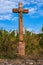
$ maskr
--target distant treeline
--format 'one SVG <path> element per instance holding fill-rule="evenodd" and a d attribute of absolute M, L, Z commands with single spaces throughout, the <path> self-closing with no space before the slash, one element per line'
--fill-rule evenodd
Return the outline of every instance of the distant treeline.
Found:
<path fill-rule="evenodd" d="M 0 58 L 7 58 L 12 59 L 16 58 L 18 54 L 17 55 L 17 50 L 19 38 L 19 35 L 16 31 L 17 34 L 15 36 L 15 31 L 14 30 L 9 32 L 5 30 L 0 30 Z M 28 31 L 26 30 L 25 29 L 24 40 L 26 45 L 25 49 L 26 53 L 26 57 L 36 59 L 43 59 L 43 33 L 36 34 Z M 42 30 L 43 32 L 43 29 Z"/>

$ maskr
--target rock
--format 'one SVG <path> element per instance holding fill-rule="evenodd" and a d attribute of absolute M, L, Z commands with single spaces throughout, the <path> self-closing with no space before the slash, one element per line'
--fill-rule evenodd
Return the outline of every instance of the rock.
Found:
<path fill-rule="evenodd" d="M 0 65 L 38 65 L 36 64 L 40 65 L 38 64 L 43 65 L 43 60 L 41 61 L 42 60 L 37 60 L 37 63 L 35 60 L 23 59 L 14 59 L 16 60 L 12 59 L 14 60 L 9 59 L 11 60 L 7 59 L 1 59 L 2 61 L 1 60 Z"/>

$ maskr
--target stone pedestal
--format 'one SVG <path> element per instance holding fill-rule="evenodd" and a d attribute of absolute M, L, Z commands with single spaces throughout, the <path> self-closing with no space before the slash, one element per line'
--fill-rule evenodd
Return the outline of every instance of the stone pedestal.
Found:
<path fill-rule="evenodd" d="M 24 56 L 25 54 L 25 42 L 23 42 L 19 41 L 18 46 L 18 51 L 19 55 Z"/>

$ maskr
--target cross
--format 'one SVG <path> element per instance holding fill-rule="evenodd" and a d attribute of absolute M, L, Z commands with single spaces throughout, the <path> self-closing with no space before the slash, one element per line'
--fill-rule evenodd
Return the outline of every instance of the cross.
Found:
<path fill-rule="evenodd" d="M 25 42 L 23 42 L 23 28 L 22 17 L 22 13 L 28 13 L 28 9 L 23 9 L 22 7 L 22 3 L 19 3 L 19 5 L 18 9 L 16 8 L 14 8 L 12 9 L 13 13 L 18 13 L 19 15 L 19 41 L 18 45 L 19 43 L 18 49 L 18 53 L 21 55 L 25 55 Z"/>

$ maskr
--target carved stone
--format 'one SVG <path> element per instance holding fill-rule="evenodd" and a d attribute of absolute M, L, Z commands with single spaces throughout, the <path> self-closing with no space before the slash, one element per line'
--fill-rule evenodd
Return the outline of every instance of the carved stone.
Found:
<path fill-rule="evenodd" d="M 18 49 L 18 53 L 21 55 L 25 55 L 25 42 L 23 40 L 23 30 L 22 17 L 22 13 L 28 13 L 28 10 L 27 9 L 23 9 L 22 7 L 22 3 L 19 3 L 19 8 L 17 9 L 13 8 L 12 12 L 13 10 L 13 13 L 19 13 L 19 36 Z"/>

